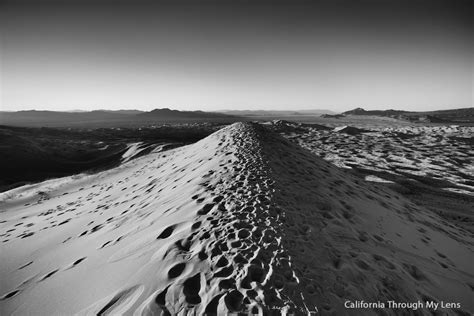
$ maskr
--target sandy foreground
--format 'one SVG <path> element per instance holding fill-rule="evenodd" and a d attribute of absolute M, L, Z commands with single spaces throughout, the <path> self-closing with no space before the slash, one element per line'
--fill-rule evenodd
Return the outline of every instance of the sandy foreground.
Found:
<path fill-rule="evenodd" d="M 313 311 L 323 315 L 356 315 L 412 313 L 412 310 L 347 310 L 343 304 L 348 300 L 413 302 L 428 300 L 460 303 L 461 308 L 442 309 L 443 314 L 459 315 L 474 313 L 474 238 L 471 232 L 459 228 L 376 183 L 362 181 L 261 126 L 248 123 L 235 123 L 194 144 L 163 152 L 155 152 L 125 163 L 117 168 L 92 175 L 79 175 L 22 187 L 0 194 L 0 314 L 33 315 L 161 315 L 221 315 L 240 312 L 259 314 L 270 312 L 303 315 Z M 430 315 L 432 310 L 422 309 L 416 313 Z"/>

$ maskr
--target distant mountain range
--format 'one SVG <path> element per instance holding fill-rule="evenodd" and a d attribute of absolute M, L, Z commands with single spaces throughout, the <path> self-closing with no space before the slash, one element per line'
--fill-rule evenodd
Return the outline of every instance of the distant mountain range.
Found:
<path fill-rule="evenodd" d="M 187 118 L 228 118 L 233 116 L 231 115 L 215 112 L 193 111 L 185 111 L 173 110 L 166 108 L 161 109 L 156 109 L 149 112 L 143 112 L 136 115 L 142 117 L 151 118 L 149 117 L 164 119 Z"/>
<path fill-rule="evenodd" d="M 448 110 L 428 111 L 421 112 L 397 110 L 392 109 L 386 110 L 366 110 L 362 108 L 358 108 L 341 113 L 344 115 L 364 115 L 379 116 L 390 117 L 405 120 L 421 122 L 446 123 L 459 123 L 474 122 L 474 107 L 469 108 L 464 108 Z"/>
<path fill-rule="evenodd" d="M 106 110 L 61 112 L 51 111 L 38 111 L 34 110 L 13 112 L 0 111 L 0 125 L 31 127 L 71 127 L 75 128 L 126 127 L 139 127 L 167 123 L 198 123 L 202 122 L 229 123 L 239 121 L 285 119 L 303 121 L 321 117 L 339 118 L 348 115 L 365 115 L 389 117 L 416 122 L 463 123 L 469 123 L 474 122 L 474 108 L 468 108 L 449 110 L 422 112 L 418 112 L 398 110 L 366 110 L 358 108 L 339 114 L 329 110 L 306 110 L 284 111 L 258 110 L 227 110 L 216 112 L 192 111 L 182 111 L 164 108 L 152 110 L 148 112 L 136 110 L 120 110 L 116 111 Z"/>
<path fill-rule="evenodd" d="M 314 110 L 294 110 L 290 111 L 278 110 L 273 111 L 271 110 L 228 110 L 218 111 L 221 113 L 239 116 L 251 117 L 254 116 L 264 116 L 262 117 L 276 116 L 280 117 L 285 116 L 304 116 L 308 115 L 313 116 L 319 116 L 325 114 L 336 114 L 336 112 L 324 109 L 316 109 Z"/>
<path fill-rule="evenodd" d="M 181 111 L 165 108 L 163 109 L 156 109 L 149 112 L 145 112 L 136 110 L 121 110 L 117 111 L 101 110 L 85 112 L 81 112 L 77 111 L 73 112 L 37 111 L 0 112 L 0 125 L 20 126 L 31 127 L 81 127 L 85 128 L 108 127 L 133 127 L 165 123 L 194 122 L 234 122 L 242 119 L 228 114 L 198 111 Z"/>
<path fill-rule="evenodd" d="M 285 117 L 311 117 L 334 113 L 328 110 L 269 111 L 264 110 L 248 111 L 238 111 L 232 110 L 216 112 L 192 111 L 184 111 L 174 110 L 166 108 L 152 110 L 148 112 L 136 110 L 119 110 L 115 111 L 107 110 L 83 111 L 77 110 L 68 112 L 46 111 L 36 111 L 36 110 L 12 112 L 0 112 L 0 125 L 18 126 L 27 127 L 63 127 L 86 128 L 111 127 L 130 127 L 149 126 L 154 124 L 173 123 L 211 122 L 226 123 L 230 123 L 238 121 L 255 120 L 255 119 L 264 120 Z"/>

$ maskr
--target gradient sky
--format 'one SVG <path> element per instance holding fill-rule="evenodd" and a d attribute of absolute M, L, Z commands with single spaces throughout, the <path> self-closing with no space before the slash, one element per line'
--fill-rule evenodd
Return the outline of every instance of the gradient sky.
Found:
<path fill-rule="evenodd" d="M 47 109 L 51 110 L 134 109 L 148 110 L 164 107 L 193 110 L 244 109 L 327 109 L 342 111 L 358 107 L 369 109 L 392 108 L 414 110 L 446 109 L 473 106 L 473 49 L 472 0 L 409 0 L 259 1 L 178 1 L 158 2 L 108 0 L 94 1 L 10 1 L 0 3 L 1 16 L 0 73 L 1 110 Z"/>

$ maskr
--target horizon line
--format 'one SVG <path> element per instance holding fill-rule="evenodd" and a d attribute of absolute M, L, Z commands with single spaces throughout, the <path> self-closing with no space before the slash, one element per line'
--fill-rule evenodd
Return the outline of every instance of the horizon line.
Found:
<path fill-rule="evenodd" d="M 58 112 L 64 112 L 68 113 L 81 112 L 107 111 L 111 112 L 128 111 L 133 111 L 150 112 L 154 110 L 161 110 L 165 109 L 186 112 L 193 112 L 197 111 L 206 112 L 229 112 L 233 111 L 238 112 L 256 112 L 260 111 L 267 112 L 288 112 L 311 111 L 327 111 L 337 113 L 342 113 L 357 109 L 362 109 L 366 111 L 387 111 L 392 110 L 396 111 L 417 112 L 430 112 L 474 108 L 474 106 L 462 106 L 454 108 L 440 108 L 433 110 L 415 110 L 397 109 L 396 107 L 384 108 L 379 108 L 371 110 L 367 110 L 362 106 L 356 106 L 346 110 L 340 111 L 323 108 L 309 108 L 287 109 L 278 109 L 272 110 L 259 108 L 255 109 L 231 109 L 227 108 L 212 110 L 206 110 L 196 109 L 184 110 L 168 107 L 159 107 L 148 110 L 144 110 L 137 108 L 123 108 L 117 109 L 103 108 L 91 110 L 76 109 L 66 110 L 57 110 L 33 108 L 21 110 L 6 110 L 0 109 L 0 112 L 24 112 L 35 111 Z"/>

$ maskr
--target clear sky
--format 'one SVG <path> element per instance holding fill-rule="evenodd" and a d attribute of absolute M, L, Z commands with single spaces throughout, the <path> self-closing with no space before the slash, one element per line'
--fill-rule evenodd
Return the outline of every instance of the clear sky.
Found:
<path fill-rule="evenodd" d="M 444 109 L 473 106 L 473 49 L 472 0 L 388 0 L 278 1 L 183 1 L 153 2 L 116 0 L 78 1 L 21 1 L 5 0 L 1 5 L 0 84 L 1 110 L 47 109 L 51 110 L 136 109 L 147 110 L 164 107 L 186 110 L 253 109 L 326 109 L 342 111 L 358 107 L 369 109 L 383 109 L 390 108 L 416 110 Z"/>

